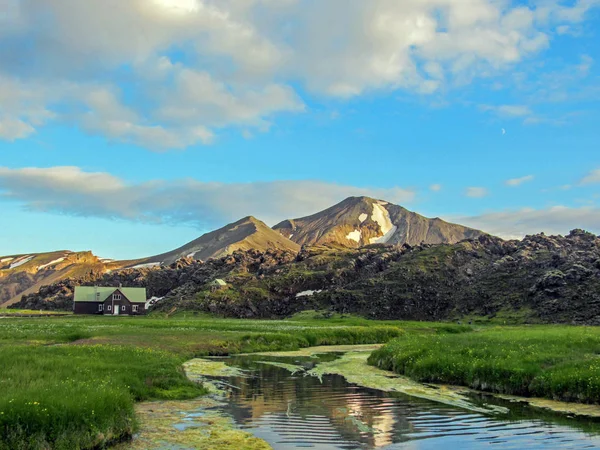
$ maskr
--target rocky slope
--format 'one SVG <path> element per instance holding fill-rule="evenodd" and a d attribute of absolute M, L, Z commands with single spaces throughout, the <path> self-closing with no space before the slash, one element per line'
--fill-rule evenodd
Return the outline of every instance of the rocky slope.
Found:
<path fill-rule="evenodd" d="M 126 267 L 138 269 L 166 266 L 182 258 L 186 258 L 202 260 L 221 257 L 236 251 L 253 249 L 261 251 L 272 250 L 285 250 L 295 254 L 301 249 L 299 245 L 287 239 L 254 217 L 247 217 L 215 231 L 205 234 L 199 238 L 173 251 L 152 257 L 127 261 L 100 260 L 90 252 L 80 252 L 60 251 L 48 253 L 6 256 L 0 258 L 0 307 L 7 307 L 19 302 L 23 294 L 30 294 L 38 292 L 42 286 L 58 284 L 64 281 L 65 286 L 71 286 L 75 282 L 85 282 L 97 279 L 106 273 Z M 59 298 L 55 305 L 64 305 L 64 298 Z"/>
<path fill-rule="evenodd" d="M 328 309 L 332 311 L 357 313 L 373 318 L 427 320 L 459 319 L 469 315 L 516 318 L 521 321 L 555 323 L 600 324 L 600 239 L 591 233 L 575 230 L 566 236 L 532 235 L 518 241 L 505 241 L 485 235 L 455 244 L 386 246 L 374 245 L 359 250 L 330 244 L 304 247 L 298 255 L 285 251 L 235 251 L 230 255 L 203 262 L 186 258 L 163 268 L 119 270 L 99 277 L 89 284 L 147 286 L 150 295 L 163 297 L 154 307 L 159 310 L 182 310 L 205 311 L 236 317 L 282 317 L 306 309 Z M 63 284 L 48 287 L 43 292 L 25 297 L 20 307 L 44 307 L 48 299 L 69 299 L 74 283 L 70 286 Z M 215 278 L 224 278 L 229 286 L 213 291 L 208 284 Z"/>
<path fill-rule="evenodd" d="M 261 251 L 274 250 L 285 250 L 298 253 L 300 246 L 274 231 L 261 221 L 250 216 L 203 235 L 199 238 L 175 250 L 148 258 L 136 262 L 135 267 L 158 265 L 168 265 L 182 258 L 190 258 L 200 260 L 222 257 L 237 250 L 248 250 L 252 249 Z"/>
<path fill-rule="evenodd" d="M 301 245 L 334 243 L 355 248 L 377 243 L 417 245 L 421 243 L 429 244 L 452 243 L 480 236 L 483 232 L 463 226 L 446 222 L 438 218 L 430 219 L 385 201 L 364 197 L 350 197 L 340 203 L 313 215 L 297 219 L 286 220 L 272 227 L 284 236 Z"/>
<path fill-rule="evenodd" d="M 126 264 L 126 262 L 119 263 L 107 260 L 101 260 L 90 252 L 57 251 L 46 253 L 1 256 L 0 261 L 0 307 L 7 307 L 19 301 L 22 295 L 37 292 L 41 286 L 51 284 L 70 277 L 84 277 L 90 274 L 97 276 Z"/>

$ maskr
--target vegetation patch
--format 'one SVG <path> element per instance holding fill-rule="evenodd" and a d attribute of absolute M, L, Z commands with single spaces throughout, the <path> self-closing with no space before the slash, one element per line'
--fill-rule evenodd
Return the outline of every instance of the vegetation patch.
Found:
<path fill-rule="evenodd" d="M 272 448 L 266 442 L 247 433 L 235 428 L 231 419 L 206 408 L 213 408 L 219 405 L 216 401 L 209 398 L 203 398 L 184 402 L 178 401 L 148 402 L 137 404 L 135 410 L 140 422 L 139 430 L 132 442 L 117 446 L 115 450 L 134 450 L 191 448 L 205 450 L 267 450 Z"/>
<path fill-rule="evenodd" d="M 400 392 L 408 395 L 454 406 L 473 411 L 489 414 L 506 413 L 508 409 L 492 405 L 475 405 L 459 390 L 446 386 L 427 386 L 416 382 L 406 377 L 396 376 L 387 371 L 368 365 L 369 352 L 347 352 L 338 359 L 328 362 L 321 362 L 313 369 L 307 372 L 311 376 L 321 377 L 327 374 L 335 374 L 343 376 L 348 382 L 365 387 L 390 392 Z"/>
<path fill-rule="evenodd" d="M 129 437 L 135 430 L 134 402 L 156 398 L 171 399 L 186 399 L 195 397 L 206 392 L 202 387 L 188 380 L 180 369 L 182 359 L 158 350 L 104 345 L 84 346 L 61 345 L 49 346 L 2 346 L 0 353 L 0 366 L 2 370 L 0 381 L 0 449 L 36 449 L 49 448 L 64 449 L 91 448 Z"/>
<path fill-rule="evenodd" d="M 524 327 L 498 327 L 483 329 L 473 333 L 423 335 L 418 337 L 410 335 L 392 341 L 372 354 L 368 361 L 371 365 L 405 375 L 417 381 L 462 385 L 478 390 L 529 397 L 538 397 L 569 402 L 600 403 L 600 359 L 597 352 L 600 347 L 600 329 L 592 327 L 542 326 Z"/>

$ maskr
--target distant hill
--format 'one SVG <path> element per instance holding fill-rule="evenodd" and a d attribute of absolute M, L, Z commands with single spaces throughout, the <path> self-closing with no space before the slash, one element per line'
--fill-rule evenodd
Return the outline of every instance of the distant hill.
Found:
<path fill-rule="evenodd" d="M 95 277 L 128 264 L 124 262 L 118 262 L 98 258 L 89 251 L 77 252 L 63 250 L 53 252 L 0 256 L 0 307 L 7 307 L 19 301 L 22 295 L 37 292 L 41 286 L 52 284 L 67 278 L 84 278 L 90 276 Z"/>
<path fill-rule="evenodd" d="M 482 231 L 446 222 L 438 218 L 430 219 L 388 202 L 367 197 L 349 197 L 340 203 L 308 217 L 286 220 L 272 227 L 286 237 L 301 245 L 333 243 L 355 248 L 377 243 L 417 245 L 423 243 L 428 244 L 455 243 L 465 239 L 475 238 L 484 234 Z"/>
<path fill-rule="evenodd" d="M 172 251 L 137 261 L 134 267 L 171 264 L 181 258 L 189 258 L 203 260 L 221 257 L 232 253 L 237 250 L 248 250 L 252 249 L 261 251 L 272 250 L 284 250 L 296 253 L 301 249 L 299 245 L 283 236 L 269 227 L 261 221 L 251 216 L 248 216 L 236 222 L 227 225 L 221 228 L 203 235 L 197 239 L 188 243 L 183 246 Z"/>

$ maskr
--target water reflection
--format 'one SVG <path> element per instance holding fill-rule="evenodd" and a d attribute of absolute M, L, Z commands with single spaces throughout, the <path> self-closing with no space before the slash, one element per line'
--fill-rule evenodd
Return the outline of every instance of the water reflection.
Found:
<path fill-rule="evenodd" d="M 310 369 L 318 360 L 309 358 L 295 359 L 287 358 L 235 357 L 228 359 L 228 363 L 248 370 L 246 377 L 234 377 L 227 379 L 229 400 L 226 410 L 242 428 L 267 441 L 276 449 L 306 448 L 321 449 L 395 448 L 426 449 L 439 448 L 482 449 L 494 445 L 500 448 L 600 448 L 600 427 L 598 422 L 569 419 L 561 416 L 541 417 L 539 412 L 526 407 L 511 405 L 511 414 L 501 416 L 488 416 L 400 394 L 392 394 L 350 385 L 340 376 L 326 376 L 321 380 L 300 374 L 292 375 L 288 370 L 261 363 L 267 359 L 292 364 L 298 364 Z M 335 355 L 324 355 L 323 358 L 335 358 Z"/>

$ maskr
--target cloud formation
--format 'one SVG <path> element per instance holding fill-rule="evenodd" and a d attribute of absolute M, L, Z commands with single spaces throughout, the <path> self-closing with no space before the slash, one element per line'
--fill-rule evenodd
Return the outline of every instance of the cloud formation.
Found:
<path fill-rule="evenodd" d="M 488 195 L 488 191 L 486 188 L 482 187 L 469 187 L 465 190 L 465 194 L 467 197 L 474 198 L 482 198 Z"/>
<path fill-rule="evenodd" d="M 243 183 L 207 183 L 192 179 L 185 179 L 173 181 L 151 181 L 138 184 L 128 184 L 123 180 L 107 173 L 86 172 L 77 167 L 64 167 L 12 169 L 0 166 L 0 196 L 23 204 L 27 209 L 89 217 L 113 218 L 151 223 L 190 224 L 202 229 L 211 229 L 248 215 L 254 215 L 272 225 L 281 220 L 311 214 L 334 204 L 349 196 L 365 195 L 398 203 L 410 203 L 416 195 L 412 190 L 397 187 L 386 189 L 355 187 L 310 180 Z"/>
<path fill-rule="evenodd" d="M 77 167 L 61 167 L 12 169 L 0 166 L 0 197 L 20 203 L 27 209 L 46 212 L 149 223 L 193 225 L 202 230 L 213 229 L 247 215 L 254 215 L 271 226 L 283 219 L 307 215 L 328 207 L 350 196 L 366 195 L 399 204 L 406 204 L 415 200 L 415 192 L 404 188 L 375 189 L 349 186 L 310 180 L 243 183 L 207 183 L 192 179 L 169 181 L 151 181 L 132 185 L 108 173 L 84 171 Z M 475 216 L 461 216 L 445 217 L 450 221 L 476 228 L 507 239 L 520 238 L 527 234 L 543 232 L 550 234 L 565 234 L 574 228 L 583 228 L 596 233 L 600 233 L 600 208 L 590 206 L 580 207 L 555 206 L 550 208 L 538 209 L 525 208 L 517 210 L 495 211 Z"/>
<path fill-rule="evenodd" d="M 496 106 L 490 105 L 480 105 L 480 110 L 488 112 L 492 112 L 500 117 L 507 118 L 522 118 L 533 114 L 531 110 L 528 106 L 524 105 L 500 105 Z"/>
<path fill-rule="evenodd" d="M 492 212 L 476 216 L 453 217 L 449 219 L 468 226 L 483 230 L 491 234 L 507 239 L 519 239 L 528 234 L 543 232 L 547 234 L 557 234 L 566 235 L 571 229 L 582 228 L 595 233 L 600 233 L 600 208 L 594 207 L 581 207 L 577 208 L 562 206 L 555 206 L 550 208 L 540 209 L 527 208 L 497 212 Z"/>
<path fill-rule="evenodd" d="M 584 176 L 580 182 L 581 185 L 598 184 L 600 183 L 600 169 L 595 169 L 590 172 L 585 176 Z"/>
<path fill-rule="evenodd" d="M 221 130 L 233 127 L 247 133 L 267 130 L 278 114 L 304 112 L 306 104 L 297 92 L 297 86 L 317 96 L 347 98 L 370 92 L 402 90 L 425 94 L 441 92 L 479 77 L 492 77 L 547 48 L 550 34 L 556 27 L 572 27 L 584 21 L 587 11 L 599 5 L 597 0 L 579 0 L 567 7 L 555 1 L 540 1 L 527 6 L 489 0 L 370 0 L 332 0 L 317 2 L 306 0 L 218 0 L 66 0 L 41 2 L 4 0 L 7 5 L 0 17 L 0 138 L 11 140 L 26 138 L 52 120 L 76 125 L 89 133 L 158 150 L 187 147 L 212 142 Z M 526 107 L 506 105 L 494 108 L 499 114 L 524 117 L 528 112 Z"/>
<path fill-rule="evenodd" d="M 534 176 L 532 175 L 529 175 L 518 178 L 509 179 L 505 181 L 505 185 L 509 186 L 510 187 L 516 187 L 522 185 L 522 184 L 533 180 Z"/>

